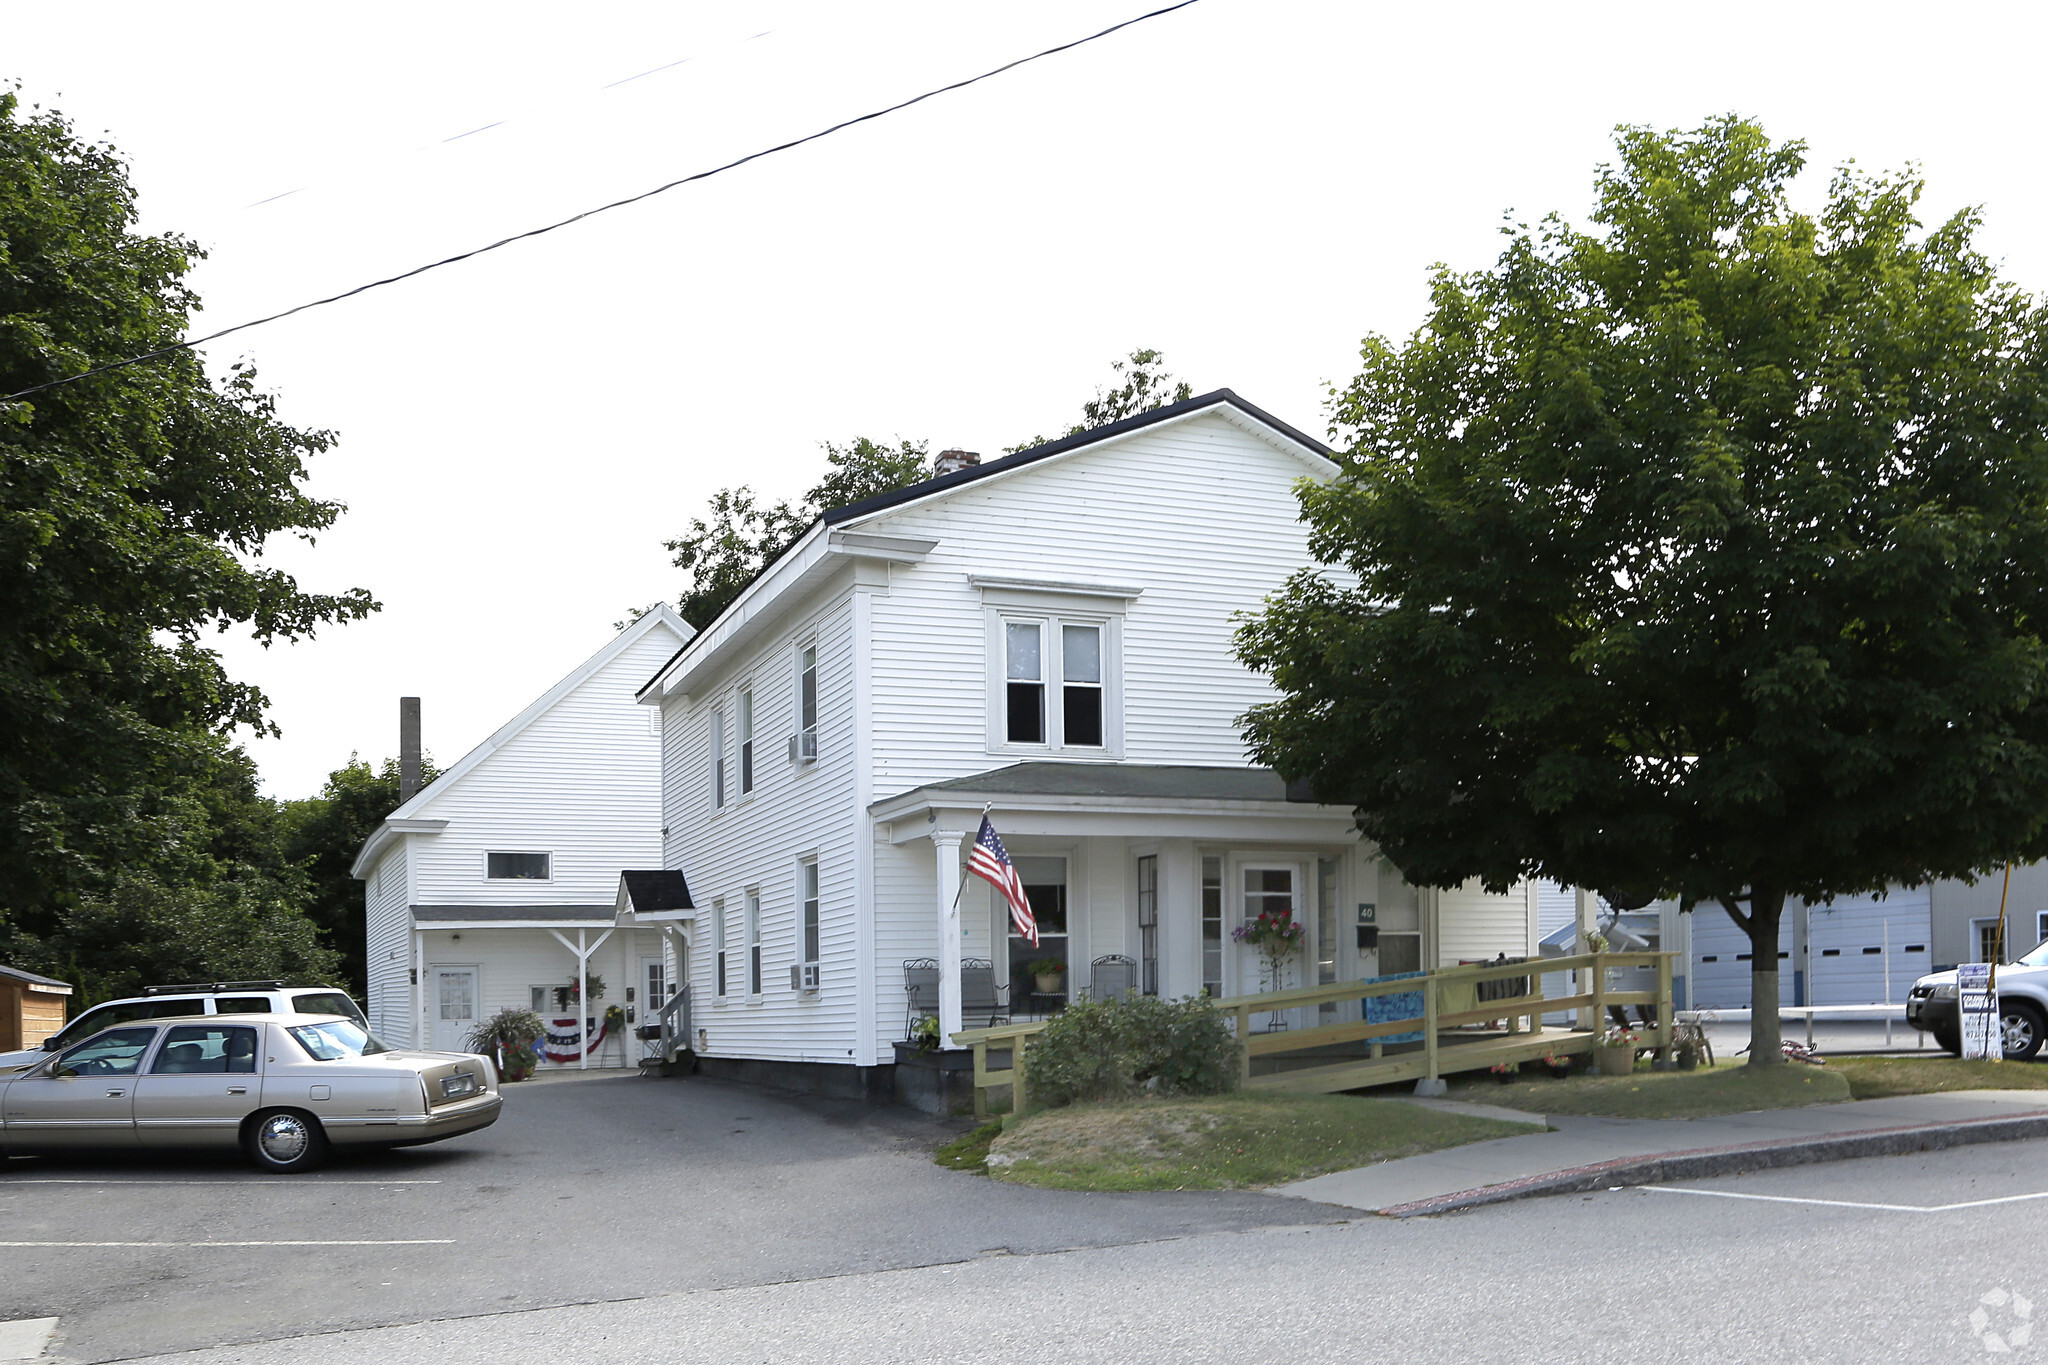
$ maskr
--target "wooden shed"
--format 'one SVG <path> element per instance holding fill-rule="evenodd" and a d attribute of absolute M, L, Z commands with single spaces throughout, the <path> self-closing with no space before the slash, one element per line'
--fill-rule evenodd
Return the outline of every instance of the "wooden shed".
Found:
<path fill-rule="evenodd" d="M 35 1048 L 62 1028 L 67 1018 L 66 998 L 73 994 L 72 985 L 0 964 L 0 1052 Z"/>

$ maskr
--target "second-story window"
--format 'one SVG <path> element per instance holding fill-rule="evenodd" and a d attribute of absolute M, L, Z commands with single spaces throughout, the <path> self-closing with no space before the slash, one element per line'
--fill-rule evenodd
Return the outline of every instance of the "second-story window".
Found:
<path fill-rule="evenodd" d="M 724 710 L 715 710 L 711 719 L 712 777 L 713 805 L 715 809 L 723 807 L 726 802 L 727 787 L 726 756 L 726 720 Z"/>
<path fill-rule="evenodd" d="M 737 705 L 740 791 L 743 795 L 752 792 L 754 784 L 753 700 L 751 689 L 740 691 Z"/>
<path fill-rule="evenodd" d="M 1075 747 L 1101 747 L 1103 743 L 1102 628 L 1097 625 L 1062 624 L 1061 707 L 1064 745 Z"/>
<path fill-rule="evenodd" d="M 1042 625 L 1037 622 L 1008 622 L 1005 630 L 1006 676 L 1006 737 L 1010 743 L 1040 744 L 1045 742 L 1044 676 L 1042 654 Z"/>
<path fill-rule="evenodd" d="M 799 652 L 798 661 L 797 711 L 798 733 L 795 740 L 793 757 L 800 761 L 810 761 L 818 756 L 817 730 L 818 714 L 817 647 L 813 644 L 804 646 Z"/>

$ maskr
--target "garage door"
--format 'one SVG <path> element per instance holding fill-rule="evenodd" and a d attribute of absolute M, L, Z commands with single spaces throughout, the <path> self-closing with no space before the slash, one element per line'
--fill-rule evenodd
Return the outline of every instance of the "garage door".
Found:
<path fill-rule="evenodd" d="M 1930 890 L 1926 887 L 1911 890 L 1895 889 L 1881 899 L 1870 895 L 1843 898 L 1808 908 L 1808 964 L 1810 999 L 1816 1006 L 1876 1003 L 1886 1000 L 1886 967 L 1889 962 L 1890 1001 L 1901 1001 L 1915 979 L 1929 971 Z"/>
<path fill-rule="evenodd" d="M 1707 903 L 1692 911 L 1693 963 L 1696 979 L 1695 998 L 1697 1007 L 1711 1009 L 1749 1008 L 1751 1001 L 1751 953 L 1749 940 L 1718 903 Z M 1793 915 L 1789 906 L 1781 918 L 1780 949 L 1780 1004 L 1793 1004 L 1793 978 L 1791 958 Z"/>

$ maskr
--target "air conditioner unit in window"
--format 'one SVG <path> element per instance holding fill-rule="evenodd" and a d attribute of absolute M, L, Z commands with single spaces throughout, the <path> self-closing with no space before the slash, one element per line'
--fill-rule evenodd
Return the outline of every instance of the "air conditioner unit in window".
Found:
<path fill-rule="evenodd" d="M 789 761 L 793 763 L 805 763 L 817 761 L 817 737 L 815 731 L 805 731 L 791 737 L 789 741 Z"/>
<path fill-rule="evenodd" d="M 790 987 L 792 991 L 807 992 L 815 992 L 819 989 L 820 967 L 817 963 L 791 964 L 790 971 Z"/>

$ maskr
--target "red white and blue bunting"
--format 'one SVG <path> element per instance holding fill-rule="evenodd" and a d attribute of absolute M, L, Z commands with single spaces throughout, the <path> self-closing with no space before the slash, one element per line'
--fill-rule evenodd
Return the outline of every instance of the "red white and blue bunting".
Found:
<path fill-rule="evenodd" d="M 536 1049 L 542 1060 L 558 1064 L 580 1061 L 583 1055 L 577 1019 L 573 1018 L 559 1018 L 548 1021 L 546 1035 L 536 1043 Z M 608 1034 L 608 1025 L 593 1016 L 583 1021 L 583 1026 L 590 1030 L 590 1049 L 596 1051 L 601 1048 Z"/>

